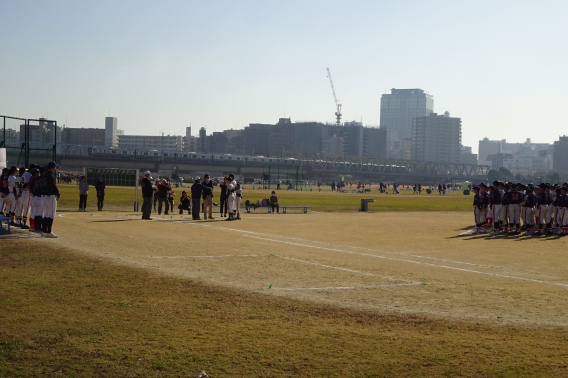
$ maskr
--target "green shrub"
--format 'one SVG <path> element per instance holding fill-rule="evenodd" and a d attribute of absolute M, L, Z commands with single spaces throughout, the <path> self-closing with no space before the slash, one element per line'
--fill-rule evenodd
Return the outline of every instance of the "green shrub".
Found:
<path fill-rule="evenodd" d="M 426 189 L 427 194 L 431 194 L 432 190 L 431 192 L 431 189 Z"/>

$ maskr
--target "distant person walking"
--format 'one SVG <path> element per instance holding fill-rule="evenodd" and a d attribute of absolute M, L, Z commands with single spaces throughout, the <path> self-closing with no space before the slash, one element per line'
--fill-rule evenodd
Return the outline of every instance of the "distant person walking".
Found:
<path fill-rule="evenodd" d="M 104 203 L 105 191 L 106 186 L 104 182 L 102 177 L 101 176 L 95 185 L 95 187 L 97 198 L 97 203 L 98 211 L 102 211 Z"/>
<path fill-rule="evenodd" d="M 200 220 L 200 199 L 202 195 L 203 190 L 203 186 L 200 182 L 200 177 L 196 175 L 194 183 L 191 187 L 192 207 L 192 220 Z"/>
<path fill-rule="evenodd" d="M 89 186 L 85 176 L 81 176 L 81 179 L 79 183 L 80 198 L 79 207 L 79 211 L 86 211 L 87 202 L 87 198 Z"/>
<path fill-rule="evenodd" d="M 154 193 L 154 189 L 151 181 L 150 180 L 150 171 L 145 171 L 145 176 L 140 182 L 142 190 L 143 201 L 142 210 L 142 219 L 147 220 L 151 220 L 150 216 L 152 209 L 152 201 Z"/>

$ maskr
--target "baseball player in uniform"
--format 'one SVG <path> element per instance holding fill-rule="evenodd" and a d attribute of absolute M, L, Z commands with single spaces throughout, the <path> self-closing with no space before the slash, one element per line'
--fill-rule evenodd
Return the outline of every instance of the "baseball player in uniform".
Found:
<path fill-rule="evenodd" d="M 39 230 L 36 226 L 36 222 L 35 222 L 38 212 L 38 199 L 41 200 L 41 196 L 36 196 L 34 190 L 34 182 L 40 175 L 39 169 L 34 166 L 34 168 L 31 168 L 30 171 L 31 176 L 28 183 L 29 190 L 30 196 L 30 202 L 29 227 L 30 231 L 35 232 Z"/>
<path fill-rule="evenodd" d="M 52 233 L 52 225 L 56 214 L 57 200 L 61 197 L 57 187 L 54 175 L 58 165 L 54 162 L 49 162 L 46 168 L 46 171 L 44 175 L 46 179 L 45 186 L 43 191 L 42 202 L 43 217 L 42 230 L 47 238 L 57 238 L 57 236 Z"/>
<path fill-rule="evenodd" d="M 484 232 L 483 225 L 485 221 L 485 214 L 483 211 L 484 203 L 484 199 L 479 186 L 474 186 L 472 189 L 475 193 L 473 202 L 474 218 L 476 226 L 476 230 L 475 230 L 474 234 L 480 234 Z"/>
<path fill-rule="evenodd" d="M 4 215 L 8 216 L 8 212 L 6 211 L 5 210 L 5 201 L 7 201 L 6 196 L 7 198 L 8 192 L 7 184 L 8 174 L 8 170 L 7 168 L 3 168 L 0 177 L 0 215 Z"/>
<path fill-rule="evenodd" d="M 29 229 L 28 222 L 28 217 L 30 205 L 30 194 L 29 181 L 32 176 L 30 172 L 25 170 L 25 168 L 21 168 L 20 171 L 20 190 L 18 199 L 16 203 L 16 207 L 15 214 L 18 220 L 21 227 L 25 229 Z"/>
<path fill-rule="evenodd" d="M 17 177 L 18 169 L 14 166 L 9 169 L 8 174 L 7 186 L 8 190 L 8 194 L 5 200 L 5 205 L 7 214 L 10 219 L 11 217 L 11 223 L 15 226 L 15 211 L 17 196 L 18 198 L 19 185 Z"/>
<path fill-rule="evenodd" d="M 543 231 L 543 225 L 547 225 L 546 226 L 547 231 L 550 224 L 550 217 L 549 210 L 550 198 L 548 193 L 546 190 L 546 186 L 543 182 L 535 189 L 538 202 L 536 206 L 535 213 L 536 225 L 538 226 L 538 230 L 535 230 L 535 233 L 541 234 Z"/>
<path fill-rule="evenodd" d="M 535 207 L 537 207 L 539 201 L 538 197 L 533 194 L 533 188 L 529 186 L 526 190 L 526 197 L 524 201 L 523 207 L 525 208 L 523 222 L 526 227 L 526 234 L 533 234 L 537 231 L 535 227 Z"/>
<path fill-rule="evenodd" d="M 502 193 L 499 189 L 500 181 L 493 181 L 493 189 L 491 192 L 491 206 L 493 217 L 494 228 L 492 232 L 494 234 L 500 234 L 501 223 L 500 221 L 501 219 L 502 197 Z"/>
<path fill-rule="evenodd" d="M 518 187 L 512 187 L 508 193 L 509 211 L 509 218 L 510 234 L 520 234 L 520 221 L 521 205 L 524 200 L 524 194 L 520 191 L 523 188 L 516 186 Z"/>
<path fill-rule="evenodd" d="M 236 218 L 237 220 L 241 220 L 240 213 L 240 207 L 242 199 L 242 193 L 243 191 L 240 185 L 240 184 L 237 183 L 236 188 L 235 195 L 236 193 Z"/>
<path fill-rule="evenodd" d="M 553 203 L 554 212 L 554 216 L 553 233 L 557 233 L 561 232 L 562 224 L 561 209 L 560 204 L 562 200 L 562 191 L 559 187 L 555 191 L 555 195 Z"/>
<path fill-rule="evenodd" d="M 560 217 L 559 222 L 559 226 L 561 226 L 561 231 L 559 234 L 565 235 L 568 234 L 568 214 L 565 213 L 568 211 L 568 187 L 564 186 L 561 188 L 561 192 L 559 204 L 560 209 L 559 212 Z"/>

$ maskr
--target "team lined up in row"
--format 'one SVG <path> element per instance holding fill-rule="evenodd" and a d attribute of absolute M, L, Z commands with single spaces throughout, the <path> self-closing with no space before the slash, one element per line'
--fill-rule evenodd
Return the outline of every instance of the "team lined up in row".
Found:
<path fill-rule="evenodd" d="M 568 234 L 568 184 L 558 185 L 553 185 L 546 183 L 542 183 L 535 187 L 531 184 L 526 185 L 494 181 L 492 187 L 482 183 L 472 188 L 475 194 L 473 202 L 476 227 L 475 234 L 487 233 L 493 227 L 490 233 L 496 235 L 502 232 L 513 234 L 520 234 L 522 230 L 529 234 L 553 234 L 564 235 Z"/>
<path fill-rule="evenodd" d="M 12 224 L 50 238 L 58 237 L 52 233 L 52 226 L 55 216 L 57 201 L 60 197 L 54 175 L 58 165 L 54 162 L 49 162 L 45 168 L 31 164 L 28 170 L 24 168 L 19 169 L 15 166 L 8 169 L 4 168 L 0 177 L 0 214 L 9 217 Z"/>

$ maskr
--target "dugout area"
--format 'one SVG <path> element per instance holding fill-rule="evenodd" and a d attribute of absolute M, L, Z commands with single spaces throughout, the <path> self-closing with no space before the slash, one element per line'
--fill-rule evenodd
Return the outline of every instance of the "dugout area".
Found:
<path fill-rule="evenodd" d="M 196 279 L 208 283 L 266 294 L 331 304 L 343 307 L 496 323 L 562 326 L 568 325 L 568 316 L 564 310 L 568 304 L 568 274 L 566 264 L 566 238 L 499 237 L 460 235 L 471 228 L 471 215 L 464 213 L 327 213 L 278 216 L 269 214 L 244 216 L 242 221 L 226 222 L 220 218 L 205 222 L 192 221 L 188 216 L 155 217 L 153 221 L 143 221 L 133 213 L 106 212 L 102 214 L 60 212 L 53 226 L 60 237 L 56 240 L 36 239 L 36 243 L 54 243 L 89 255 L 100 256 L 120 264 L 145 268 L 165 274 Z"/>

